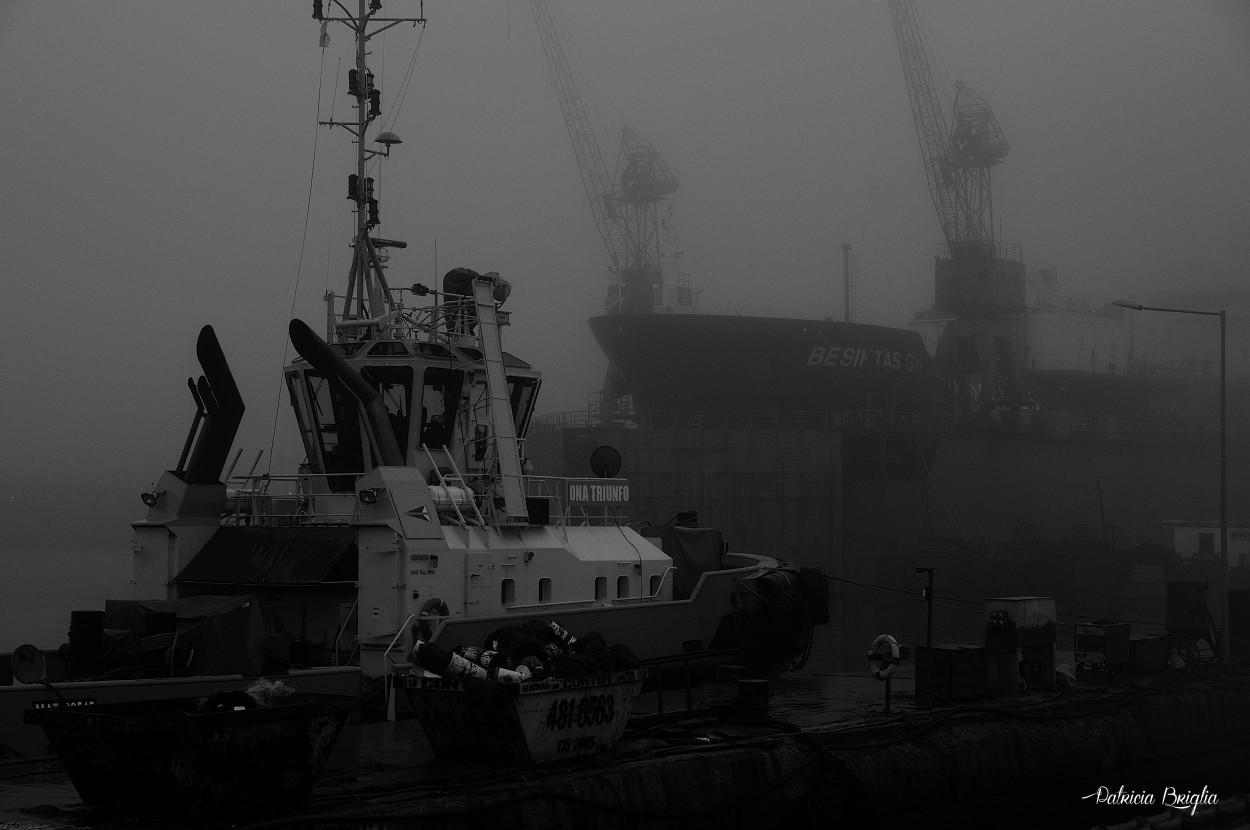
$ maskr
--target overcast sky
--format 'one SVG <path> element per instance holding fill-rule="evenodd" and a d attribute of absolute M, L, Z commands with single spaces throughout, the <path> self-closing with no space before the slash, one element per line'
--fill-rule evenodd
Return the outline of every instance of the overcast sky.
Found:
<path fill-rule="evenodd" d="M 125 546 L 142 490 L 175 463 L 194 409 L 186 388 L 199 326 L 214 324 L 249 405 L 239 442 L 247 459 L 270 444 L 277 416 L 280 461 L 299 461 L 278 383 L 291 311 L 321 329 L 324 290 L 343 290 L 351 219 L 345 184 L 352 156 L 346 133 L 316 128 L 317 116 L 351 115 L 345 90 L 351 37 L 339 24 L 323 53 L 309 2 L 44 2 L 0 2 L 0 161 L 3 167 L 0 238 L 4 275 L 0 411 L 1 517 L 9 544 Z M 932 257 L 942 237 L 926 186 L 886 1 L 552 0 L 573 49 L 582 92 L 610 165 L 625 123 L 655 144 L 682 184 L 671 202 L 706 312 L 830 317 L 841 313 L 841 243 L 852 243 L 859 269 L 855 319 L 900 326 L 932 301 Z M 1170 0 L 944 0 L 922 9 L 939 85 L 948 97 L 959 79 L 991 103 L 1012 149 L 994 177 L 995 208 L 1004 240 L 1022 245 L 1028 268 L 1057 267 L 1065 291 L 1101 301 L 1176 285 L 1244 281 L 1250 254 L 1250 4 Z M 391 282 L 429 281 L 453 266 L 500 271 L 515 285 L 506 347 L 546 371 L 541 412 L 583 408 L 605 369 L 584 322 L 603 302 L 607 259 L 593 226 L 529 7 L 524 0 L 426 0 L 427 29 L 396 28 L 374 42 L 373 60 L 388 125 L 404 139 L 379 174 L 383 235 L 410 243 L 392 259 Z M 403 74 L 419 41 L 414 79 L 397 108 Z M 389 0 L 390 13 L 414 11 L 417 3 Z"/>

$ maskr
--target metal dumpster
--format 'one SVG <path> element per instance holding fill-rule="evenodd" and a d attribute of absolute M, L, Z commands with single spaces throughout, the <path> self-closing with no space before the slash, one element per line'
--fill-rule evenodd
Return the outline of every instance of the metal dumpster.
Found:
<path fill-rule="evenodd" d="M 516 684 L 505 684 L 413 675 L 394 676 L 393 685 L 406 691 L 416 715 L 436 755 L 464 759 L 507 760 L 524 764 L 544 764 L 611 750 L 619 740 L 649 670 L 642 668 L 584 677 L 555 678 Z"/>
<path fill-rule="evenodd" d="M 26 710 L 25 722 L 40 725 L 84 802 L 96 805 L 132 805 L 147 809 L 174 809 L 184 813 L 296 799 L 308 795 L 350 712 L 359 705 L 357 697 L 293 694 L 280 703 L 261 708 L 197 713 L 197 700 L 193 698 Z"/>

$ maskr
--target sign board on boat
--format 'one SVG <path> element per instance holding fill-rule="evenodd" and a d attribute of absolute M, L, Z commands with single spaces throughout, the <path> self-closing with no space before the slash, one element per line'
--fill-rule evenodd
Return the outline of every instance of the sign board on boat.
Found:
<path fill-rule="evenodd" d="M 629 501 L 629 487 L 626 479 L 618 478 L 587 478 L 583 479 L 567 479 L 568 504 L 576 506 L 627 506 Z"/>

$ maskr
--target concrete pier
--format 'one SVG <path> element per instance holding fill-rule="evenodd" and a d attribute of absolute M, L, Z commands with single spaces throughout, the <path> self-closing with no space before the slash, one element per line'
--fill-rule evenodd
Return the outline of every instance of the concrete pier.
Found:
<path fill-rule="evenodd" d="M 597 830 L 707 826 L 726 827 L 913 828 L 918 826 L 1092 828 L 1166 814 L 1192 819 L 1218 802 L 1226 815 L 1207 812 L 1203 827 L 1231 827 L 1250 822 L 1242 792 L 1250 790 L 1244 759 L 1250 751 L 1250 679 L 1211 669 L 1188 675 L 1085 682 L 1066 690 L 1009 695 L 950 707 L 916 708 L 912 678 L 894 676 L 890 714 L 884 712 L 884 684 L 866 677 L 811 674 L 770 680 L 767 715 L 738 705 L 737 684 L 730 679 L 696 688 L 693 714 L 659 724 L 657 696 L 644 693 L 634 707 L 635 722 L 650 727 L 630 729 L 615 750 L 571 764 L 541 767 L 504 766 L 489 760 L 451 763 L 435 759 L 416 719 L 363 724 L 342 743 L 307 803 L 246 814 L 201 818 L 191 827 L 352 828 L 592 827 Z M 5 764 L 0 770 L 0 829 L 17 830 L 56 827 L 122 828 L 156 820 L 86 807 L 52 759 Z M 685 692 L 667 692 L 662 702 L 667 719 L 686 706 Z M 1167 799 L 1183 804 L 1167 811 Z"/>

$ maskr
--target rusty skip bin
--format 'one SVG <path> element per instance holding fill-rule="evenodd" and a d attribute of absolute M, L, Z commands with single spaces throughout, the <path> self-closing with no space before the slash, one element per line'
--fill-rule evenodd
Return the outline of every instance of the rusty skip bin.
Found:
<path fill-rule="evenodd" d="M 437 756 L 496 761 L 502 757 L 521 764 L 544 764 L 611 750 L 619 740 L 649 670 L 633 669 L 598 675 L 549 679 L 509 685 L 413 675 L 394 677 L 394 685 L 407 691 L 417 718 Z"/>

